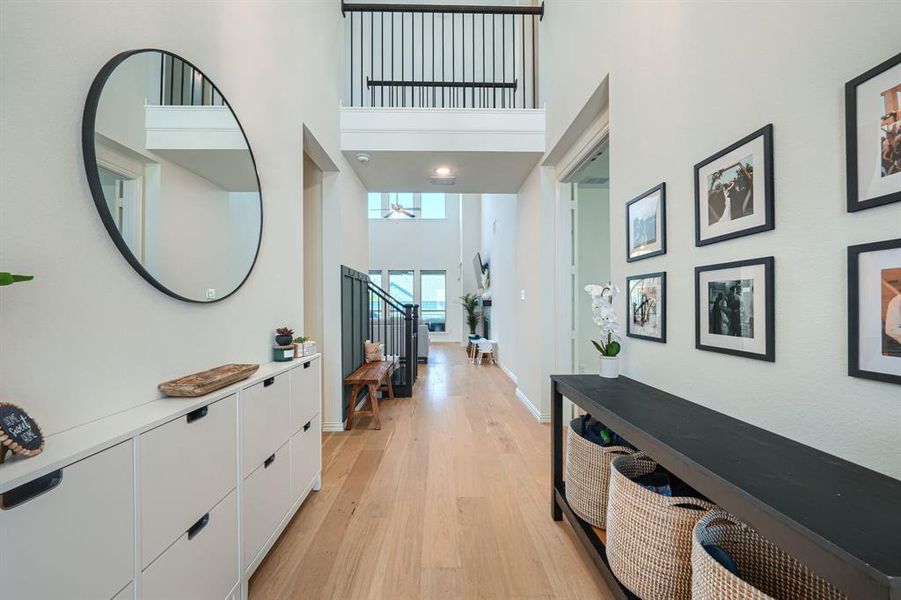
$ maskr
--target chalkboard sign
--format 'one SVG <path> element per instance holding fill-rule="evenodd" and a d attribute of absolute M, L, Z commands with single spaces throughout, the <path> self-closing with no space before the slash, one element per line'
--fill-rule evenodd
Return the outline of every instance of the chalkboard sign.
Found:
<path fill-rule="evenodd" d="M 25 456 L 33 456 L 38 454 L 43 450 L 44 440 L 40 429 L 36 422 L 23 410 L 15 405 L 8 403 L 0 403 L 0 445 L 0 463 L 2 463 L 8 451 Z"/>

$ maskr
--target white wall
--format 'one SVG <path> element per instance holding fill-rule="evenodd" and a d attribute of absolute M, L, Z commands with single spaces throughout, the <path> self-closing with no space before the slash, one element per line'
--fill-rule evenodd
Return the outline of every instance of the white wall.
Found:
<path fill-rule="evenodd" d="M 549 0 L 542 27 L 542 66 L 548 93 L 548 140 L 550 149 L 606 74 L 610 82 L 610 117 L 612 278 L 623 285 L 626 275 L 663 270 L 668 274 L 668 344 L 626 340 L 621 369 L 628 375 L 714 409 L 896 477 L 901 477 L 901 408 L 898 385 L 847 377 L 846 246 L 897 237 L 901 231 L 901 204 L 850 214 L 845 211 L 843 83 L 897 53 L 901 5 L 896 2 L 581 3 Z M 776 230 L 698 249 L 694 245 L 692 165 L 768 122 L 774 124 Z M 776 363 L 771 363 L 694 350 L 694 266 L 768 255 L 776 256 Z M 667 181 L 668 255 L 626 265 L 622 207 L 630 198 L 662 181 Z"/>
<path fill-rule="evenodd" d="M 518 279 L 516 271 L 517 220 L 517 198 L 515 194 L 483 194 L 481 200 L 481 254 L 482 260 L 489 263 L 491 274 L 492 310 L 491 337 L 498 341 L 497 354 L 498 362 L 507 373 L 515 378 L 518 371 L 516 346 L 518 337 L 519 321 L 519 296 Z"/>
<path fill-rule="evenodd" d="M 0 6 L 0 84 L 2 88 L 0 177 L 0 252 L 4 270 L 36 274 L 34 282 L 0 290 L 0 399 L 24 406 L 49 434 L 156 398 L 158 382 L 227 362 L 266 362 L 271 360 L 272 329 L 284 323 L 302 327 L 302 124 L 307 124 L 342 171 L 331 177 L 333 206 L 365 215 L 365 195 L 338 149 L 339 62 L 342 21 L 334 1 L 316 0 L 302 3 L 161 3 L 148 1 L 92 3 L 3 2 Z M 119 255 L 97 216 L 87 184 L 81 153 L 81 120 L 86 94 L 97 71 L 119 51 L 144 47 L 166 48 L 196 63 L 224 91 L 246 131 L 259 169 L 264 205 L 263 239 L 258 262 L 245 287 L 232 297 L 214 305 L 192 305 L 168 298 L 144 282 Z M 339 230 L 357 236 L 334 256 L 366 268 L 366 229 L 350 215 Z"/>

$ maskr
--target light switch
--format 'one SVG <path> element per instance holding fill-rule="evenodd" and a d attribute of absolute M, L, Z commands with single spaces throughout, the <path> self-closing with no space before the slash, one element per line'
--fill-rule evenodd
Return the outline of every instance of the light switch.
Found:
<path fill-rule="evenodd" d="M 206 299 L 208 300 L 212 300 L 216 299 L 216 290 L 213 288 L 208 288 L 206 291 Z"/>

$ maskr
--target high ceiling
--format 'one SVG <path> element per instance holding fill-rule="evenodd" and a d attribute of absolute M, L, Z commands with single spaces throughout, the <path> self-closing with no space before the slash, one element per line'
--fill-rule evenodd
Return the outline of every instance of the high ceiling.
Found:
<path fill-rule="evenodd" d="M 516 193 L 525 179 L 543 155 L 537 152 L 509 152 L 417 151 L 413 152 L 395 151 L 368 151 L 369 163 L 363 164 L 357 160 L 356 151 L 344 151 L 345 156 L 354 166 L 356 173 L 369 191 L 378 192 L 432 192 L 465 193 Z M 455 178 L 455 185 L 434 185 L 429 181 L 439 167 L 448 167 Z"/>

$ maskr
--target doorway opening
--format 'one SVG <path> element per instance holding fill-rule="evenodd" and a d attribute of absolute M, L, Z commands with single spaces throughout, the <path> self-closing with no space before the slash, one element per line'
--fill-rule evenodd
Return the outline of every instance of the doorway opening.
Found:
<path fill-rule="evenodd" d="M 611 280 L 610 217 L 610 178 L 609 145 L 606 139 L 598 149 L 571 177 L 571 204 L 572 242 L 571 246 L 572 324 L 571 346 L 573 361 L 573 373 L 596 373 L 598 369 L 598 353 L 590 341 L 597 338 L 598 330 L 592 319 L 591 301 L 584 289 L 587 284 L 602 284 Z"/>

